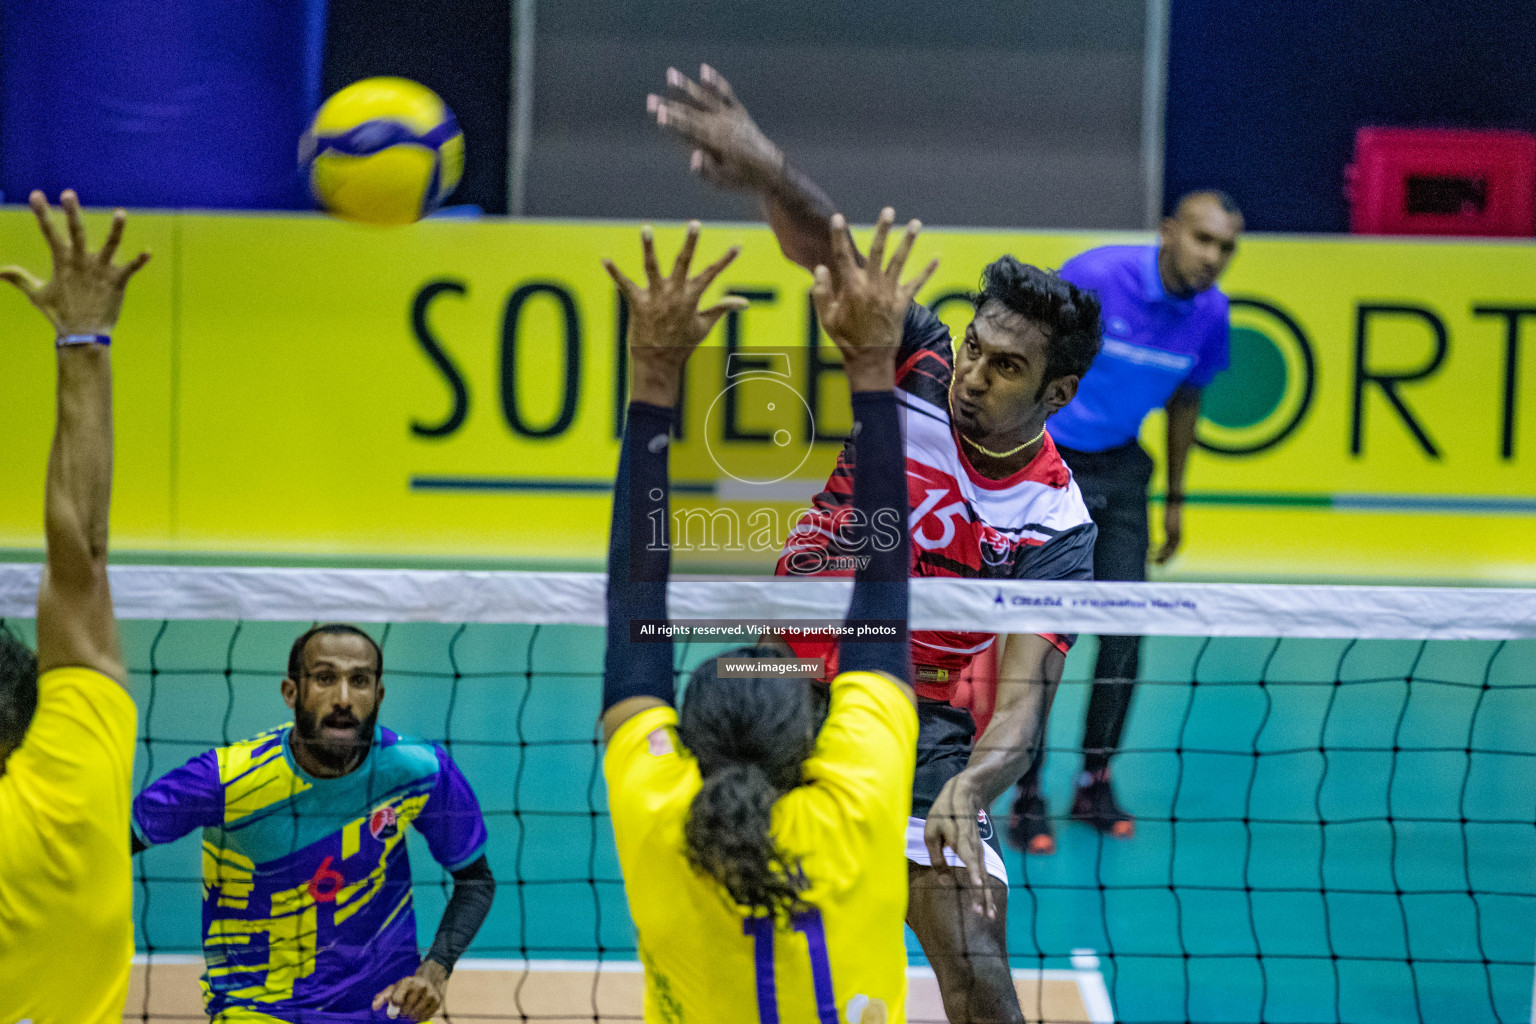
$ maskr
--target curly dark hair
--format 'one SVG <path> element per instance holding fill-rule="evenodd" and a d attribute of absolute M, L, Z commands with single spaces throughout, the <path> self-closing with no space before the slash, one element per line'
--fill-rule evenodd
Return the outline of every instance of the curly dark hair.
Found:
<path fill-rule="evenodd" d="M 0 754 L 20 745 L 34 715 L 38 696 L 38 668 L 36 656 L 29 647 L 13 634 L 0 619 Z"/>
<path fill-rule="evenodd" d="M 797 859 L 780 848 L 770 832 L 772 807 L 781 796 L 802 783 L 802 764 L 812 751 L 824 703 L 819 702 L 811 681 L 802 678 L 718 676 L 715 658 L 694 670 L 681 703 L 678 737 L 698 761 L 703 785 L 692 803 L 685 829 L 686 857 L 693 868 L 717 880 L 734 902 L 759 914 L 779 916 L 805 909 L 801 895 L 811 886 Z M 768 659 L 784 656 L 777 648 L 743 646 L 719 657 Z"/>
<path fill-rule="evenodd" d="M 1003 256 L 984 268 L 979 290 L 970 296 L 978 314 L 987 302 L 994 301 L 1040 327 L 1048 341 L 1047 363 L 1036 399 L 1041 398 L 1048 383 L 1061 377 L 1075 375 L 1082 378 L 1101 349 L 1101 305 L 1093 291 L 1079 288 L 1051 271 L 1021 262 L 1012 256 Z"/>

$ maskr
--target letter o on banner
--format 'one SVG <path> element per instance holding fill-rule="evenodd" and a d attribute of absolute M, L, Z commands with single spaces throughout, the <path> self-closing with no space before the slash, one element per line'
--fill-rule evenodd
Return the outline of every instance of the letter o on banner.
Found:
<path fill-rule="evenodd" d="M 520 436 L 538 438 L 558 436 L 568 429 L 575 417 L 580 384 L 581 354 L 580 321 L 575 301 L 569 290 L 555 282 L 529 282 L 517 288 L 508 298 L 502 325 L 501 365 L 502 387 L 501 399 L 504 416 L 509 427 Z M 530 426 L 521 414 L 517 390 L 518 332 L 524 306 L 532 297 L 547 294 L 559 305 L 564 325 L 564 357 L 565 369 L 560 412 L 552 422 L 544 426 Z"/>

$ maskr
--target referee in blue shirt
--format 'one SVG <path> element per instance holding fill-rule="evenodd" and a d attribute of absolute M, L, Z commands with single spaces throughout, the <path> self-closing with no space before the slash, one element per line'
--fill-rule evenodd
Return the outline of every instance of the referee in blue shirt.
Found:
<path fill-rule="evenodd" d="M 1181 545 L 1185 466 L 1199 412 L 1202 389 L 1228 364 L 1228 299 L 1215 285 L 1234 254 L 1244 220 L 1233 200 L 1222 192 L 1200 191 L 1185 195 L 1162 225 L 1157 245 L 1109 246 L 1083 252 L 1062 266 L 1060 276 L 1075 285 L 1096 291 L 1103 307 L 1103 347 L 1071 402 L 1052 418 L 1049 432 L 1076 479 L 1098 531 L 1094 560 L 1095 580 L 1145 581 L 1150 542 L 1147 502 L 1153 463 L 1137 441 L 1144 416 L 1161 405 L 1167 409 L 1165 542 L 1154 558 L 1162 565 Z M 1110 783 L 1109 760 L 1117 749 L 1138 672 L 1140 637 L 1102 635 L 1083 739 L 1083 762 L 1071 815 L 1119 838 L 1134 834 L 1134 820 L 1117 805 Z M 1021 781 L 1008 833 L 1014 844 L 1034 853 L 1054 853 L 1054 837 L 1038 783 L 1041 761 Z"/>

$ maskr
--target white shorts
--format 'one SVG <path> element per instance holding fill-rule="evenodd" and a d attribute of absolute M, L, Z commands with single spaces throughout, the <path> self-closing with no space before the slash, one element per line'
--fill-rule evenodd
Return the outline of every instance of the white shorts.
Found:
<path fill-rule="evenodd" d="M 993 824 L 989 816 L 983 810 L 979 824 L 982 834 L 984 865 L 988 874 L 1007 885 L 1008 877 L 1002 857 L 989 841 L 994 841 Z M 925 818 L 909 817 L 907 836 L 907 857 L 909 861 L 924 866 L 931 866 L 931 859 L 925 840 Z M 962 868 L 963 862 L 953 849 L 946 847 L 944 851 L 946 864 Z"/>

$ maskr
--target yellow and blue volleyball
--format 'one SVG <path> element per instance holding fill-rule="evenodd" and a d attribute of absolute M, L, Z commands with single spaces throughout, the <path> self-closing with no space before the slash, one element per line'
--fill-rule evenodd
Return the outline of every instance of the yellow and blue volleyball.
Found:
<path fill-rule="evenodd" d="M 320 108 L 300 143 L 300 166 L 317 201 L 331 214 L 345 219 L 377 224 L 408 224 L 434 211 L 459 183 L 464 163 L 464 139 L 453 113 L 433 91 L 412 80 L 394 77 L 374 77 L 355 82 L 332 95 Z"/>

